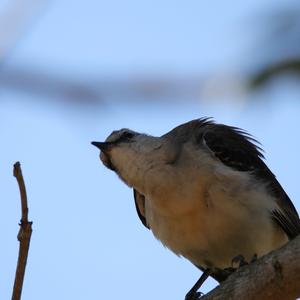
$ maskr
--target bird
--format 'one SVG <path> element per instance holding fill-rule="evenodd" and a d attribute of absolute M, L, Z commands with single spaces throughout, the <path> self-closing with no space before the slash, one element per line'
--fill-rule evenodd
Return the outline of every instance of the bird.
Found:
<path fill-rule="evenodd" d="M 299 216 L 291 200 L 265 162 L 261 144 L 246 131 L 236 127 L 216 123 L 213 118 L 203 117 L 180 125 L 163 135 L 158 137 L 141 133 L 125 128 L 112 132 L 104 142 L 92 142 L 93 145 L 100 149 L 100 159 L 105 166 L 116 173 L 123 182 L 132 188 L 137 215 L 144 226 L 166 247 L 179 256 L 184 257 L 203 272 L 199 279 L 185 296 L 186 300 L 200 299 L 201 294 L 198 290 L 210 275 L 221 284 L 235 269 L 234 265 L 238 262 L 238 267 L 249 263 L 273 250 L 281 247 L 300 233 L 300 225 Z"/>

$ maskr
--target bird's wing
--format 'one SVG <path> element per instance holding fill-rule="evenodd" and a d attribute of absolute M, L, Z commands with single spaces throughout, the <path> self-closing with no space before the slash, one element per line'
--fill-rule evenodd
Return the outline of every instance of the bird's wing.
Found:
<path fill-rule="evenodd" d="M 271 212 L 271 216 L 276 223 L 282 228 L 290 239 L 291 239 L 300 234 L 300 222 L 298 214 L 293 204 L 277 180 L 275 176 L 269 169 L 263 161 L 264 156 L 263 156 L 261 148 L 257 145 L 259 143 L 247 133 L 239 128 L 215 124 L 208 124 L 204 129 L 200 137 L 202 139 L 202 143 L 209 149 L 211 153 L 225 165 L 230 167 L 235 170 L 244 172 L 249 171 L 258 179 L 266 182 L 270 192 L 276 200 L 279 209 Z"/>
<path fill-rule="evenodd" d="M 139 217 L 141 221 L 146 228 L 150 229 L 147 223 L 145 215 L 145 196 L 141 194 L 135 189 L 133 189 L 134 193 L 134 197 L 136 210 Z"/>

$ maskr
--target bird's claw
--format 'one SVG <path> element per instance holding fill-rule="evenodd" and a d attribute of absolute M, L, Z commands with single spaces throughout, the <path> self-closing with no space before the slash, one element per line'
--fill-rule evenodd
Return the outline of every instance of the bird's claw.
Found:
<path fill-rule="evenodd" d="M 238 268 L 249 264 L 248 263 L 245 259 L 244 256 L 240 255 L 236 256 L 232 259 L 232 267 L 237 269 Z"/>
<path fill-rule="evenodd" d="M 204 294 L 201 292 L 196 292 L 192 293 L 188 293 L 185 297 L 185 300 L 197 300 L 201 298 Z"/>

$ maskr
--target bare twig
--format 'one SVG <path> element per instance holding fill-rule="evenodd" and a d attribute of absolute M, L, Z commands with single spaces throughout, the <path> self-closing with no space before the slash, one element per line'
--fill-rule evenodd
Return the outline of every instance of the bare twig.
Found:
<path fill-rule="evenodd" d="M 26 190 L 20 164 L 19 162 L 14 163 L 14 168 L 13 175 L 15 176 L 19 186 L 21 200 L 21 204 L 22 214 L 20 224 L 20 229 L 17 237 L 20 243 L 18 261 L 16 270 L 15 279 L 12 297 L 12 300 L 20 300 L 21 298 L 22 289 L 24 278 L 27 260 L 32 230 L 32 222 L 28 222 L 28 210 Z"/>
<path fill-rule="evenodd" d="M 242 267 L 233 274 L 222 284 L 201 298 L 201 300 L 219 300 L 223 299 L 238 300 L 242 299 L 253 300 L 294 300 L 300 298 L 300 236 L 290 242 L 280 249 L 270 253 L 250 265 Z"/>

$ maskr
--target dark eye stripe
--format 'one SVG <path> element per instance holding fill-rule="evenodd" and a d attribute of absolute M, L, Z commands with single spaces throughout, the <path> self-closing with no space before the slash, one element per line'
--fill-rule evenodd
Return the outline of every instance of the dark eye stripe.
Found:
<path fill-rule="evenodd" d="M 121 137 L 128 138 L 129 139 L 134 137 L 134 134 L 130 132 L 124 132 Z"/>
<path fill-rule="evenodd" d="M 117 141 L 118 142 L 123 142 L 130 141 L 135 135 L 135 134 L 131 132 L 126 131 L 124 132 L 123 132 Z"/>

